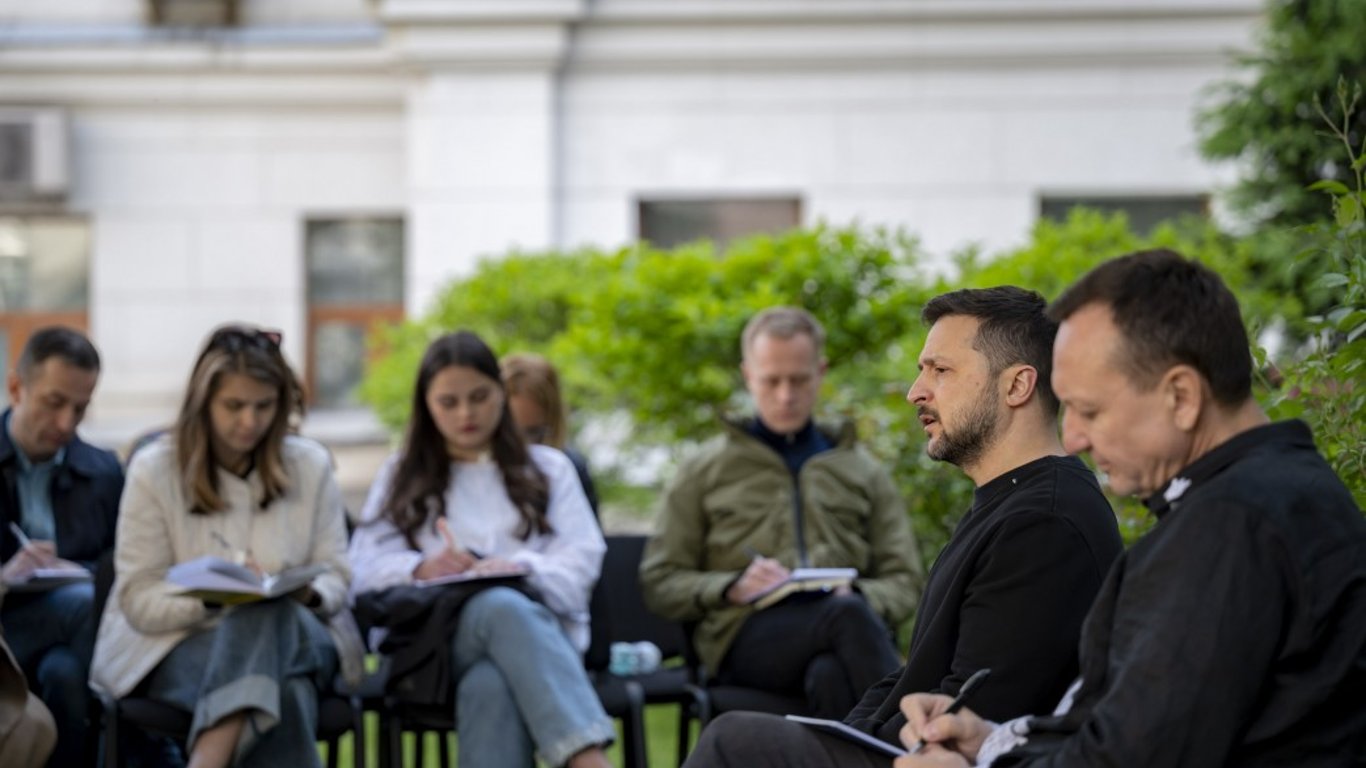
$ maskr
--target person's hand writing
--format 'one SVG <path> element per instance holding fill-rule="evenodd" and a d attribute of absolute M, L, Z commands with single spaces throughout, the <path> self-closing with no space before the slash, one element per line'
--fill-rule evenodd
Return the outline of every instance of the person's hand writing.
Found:
<path fill-rule="evenodd" d="M 457 573 L 462 573 L 474 566 L 478 559 L 466 550 L 459 547 L 444 518 L 437 520 L 436 526 L 446 545 L 443 549 L 426 557 L 414 571 L 414 577 L 419 580 L 430 579 Z"/>
<path fill-rule="evenodd" d="M 922 738 L 926 743 L 926 748 L 921 754 L 930 755 L 932 747 L 941 747 L 966 758 L 966 765 L 974 763 L 983 742 L 991 731 L 991 726 L 965 707 L 954 714 L 944 714 L 953 700 L 950 696 L 919 693 L 902 697 L 900 708 L 908 723 L 901 729 L 900 737 L 904 745 L 909 748 Z M 909 768 L 920 765 L 947 765 L 951 763 L 922 763 L 908 762 L 903 766 L 899 758 L 894 768 Z"/>
<path fill-rule="evenodd" d="M 789 578 L 791 572 L 774 558 L 756 557 L 750 563 L 739 579 L 726 591 L 726 598 L 731 602 L 738 605 L 745 604 L 759 595 L 771 589 Z"/>
<path fill-rule="evenodd" d="M 47 540 L 36 540 L 21 548 L 0 569 L 0 578 L 7 582 L 21 581 L 27 578 L 36 568 L 45 567 L 52 567 L 59 561 L 55 554 L 55 543 Z"/>
<path fill-rule="evenodd" d="M 521 566 L 512 561 L 497 557 L 488 557 L 476 561 L 471 567 L 472 571 L 482 574 L 491 574 L 515 572 L 521 570 Z"/>

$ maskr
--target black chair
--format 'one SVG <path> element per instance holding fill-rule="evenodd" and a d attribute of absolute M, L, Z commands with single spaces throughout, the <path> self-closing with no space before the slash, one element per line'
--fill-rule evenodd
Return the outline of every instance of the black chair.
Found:
<path fill-rule="evenodd" d="M 639 567 L 647 537 L 635 535 L 606 536 L 607 549 L 599 579 L 593 593 L 590 606 L 592 631 L 590 646 L 585 656 L 585 662 L 605 707 L 614 714 L 608 703 L 615 689 L 631 683 L 639 687 L 644 704 L 676 704 L 680 707 L 677 742 L 678 764 L 682 764 L 688 753 L 691 720 L 696 719 L 704 725 L 711 713 L 708 696 L 694 681 L 688 665 L 667 666 L 646 674 L 621 677 L 609 673 L 611 643 L 647 641 L 658 647 L 664 660 L 684 658 L 685 636 L 680 624 L 660 618 L 646 609 L 641 594 Z M 632 735 L 629 728 L 624 728 L 624 753 L 627 766 L 646 765 L 642 743 L 640 762 L 632 761 Z"/>
<path fill-rule="evenodd" d="M 119 734 L 121 726 L 128 725 L 174 740 L 183 750 L 192 722 L 192 714 L 153 699 L 134 695 L 120 699 L 101 695 L 104 742 L 104 767 L 115 768 L 121 765 Z M 353 696 L 325 692 L 319 699 L 317 734 L 318 740 L 328 743 L 328 768 L 339 768 L 339 739 L 349 731 L 354 734 L 354 752 L 357 765 L 363 764 L 365 752 L 364 732 L 360 702 Z"/>

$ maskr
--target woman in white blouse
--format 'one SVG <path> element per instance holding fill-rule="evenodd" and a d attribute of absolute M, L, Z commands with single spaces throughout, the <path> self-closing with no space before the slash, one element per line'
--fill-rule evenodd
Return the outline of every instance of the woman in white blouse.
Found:
<path fill-rule="evenodd" d="M 463 330 L 434 340 L 426 351 L 418 373 L 411 418 L 402 451 L 387 462 L 373 484 L 350 553 L 356 594 L 467 571 L 502 570 L 516 565 L 528 570 L 527 584 L 540 598 L 539 602 L 514 589 L 497 585 L 478 592 L 465 602 L 451 643 L 461 764 L 485 768 L 530 766 L 533 748 L 550 766 L 608 766 L 602 747 L 612 741 L 615 731 L 586 676 L 580 655 L 588 644 L 588 602 L 606 547 L 569 458 L 554 448 L 525 444 L 511 419 L 496 357 L 477 335 Z"/>
<path fill-rule="evenodd" d="M 291 419 L 303 409 L 298 381 L 279 350 L 279 334 L 236 325 L 217 329 L 196 362 L 173 432 L 139 452 L 131 463 L 120 508 L 115 555 L 116 579 L 99 628 L 92 668 L 93 685 L 118 698 L 135 691 L 193 713 L 189 743 L 191 768 L 229 765 L 320 765 L 315 740 L 318 686 L 330 683 L 337 665 L 336 652 L 322 618 L 345 608 L 349 578 L 343 505 L 326 450 L 314 442 L 288 435 Z M 208 555 L 237 560 L 263 573 L 312 564 L 325 566 L 322 573 L 289 597 L 226 608 L 183 595 L 165 576 L 170 566 Z"/>

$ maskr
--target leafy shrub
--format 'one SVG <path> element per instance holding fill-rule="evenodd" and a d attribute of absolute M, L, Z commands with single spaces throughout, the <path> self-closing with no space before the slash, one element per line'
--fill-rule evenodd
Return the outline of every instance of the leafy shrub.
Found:
<path fill-rule="evenodd" d="M 1013 284 L 1031 287 L 1050 298 L 1100 261 L 1141 248 L 1169 247 L 1195 257 L 1221 273 L 1237 293 L 1255 330 L 1271 323 L 1308 329 L 1298 298 L 1286 292 L 1285 270 L 1259 261 L 1258 240 L 1231 238 L 1201 220 L 1177 222 L 1139 237 L 1121 215 L 1078 210 L 1062 222 L 1040 221 L 1024 247 L 988 258 L 969 252 L 956 256 L 954 274 L 936 277 L 923 267 L 924 255 L 912 236 L 880 229 L 824 226 L 738 241 L 723 255 L 704 242 L 664 251 L 645 244 L 612 252 L 520 253 L 482 263 L 471 277 L 451 284 L 428 315 L 389 330 L 375 341 L 389 351 L 370 371 L 362 391 L 388 424 L 398 429 L 406 419 L 414 373 L 425 342 L 437 333 L 465 326 L 481 333 L 500 354 L 518 350 L 540 351 L 556 362 L 579 421 L 627 414 L 632 428 L 619 453 L 639 444 L 665 446 L 673 456 L 715 433 L 720 414 L 749 411 L 739 374 L 739 335 L 748 317 L 765 307 L 783 303 L 806 307 L 827 325 L 830 366 L 821 411 L 853 419 L 869 449 L 890 466 L 902 490 L 927 561 L 936 555 L 971 499 L 972 483 L 958 470 L 925 457 L 921 428 L 904 396 L 916 373 L 915 362 L 926 335 L 918 314 L 927 298 L 953 288 Z M 1147 514 L 1133 501 L 1117 501 L 1126 538 L 1131 539 L 1147 528 Z M 641 504 L 639 491 L 605 501 Z"/>

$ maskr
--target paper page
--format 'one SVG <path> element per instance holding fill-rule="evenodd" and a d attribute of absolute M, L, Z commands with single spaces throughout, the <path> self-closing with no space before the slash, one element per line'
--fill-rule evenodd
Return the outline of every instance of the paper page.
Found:
<path fill-rule="evenodd" d="M 851 727 L 840 721 L 807 717 L 788 714 L 786 719 L 806 725 L 820 731 L 831 734 L 891 757 L 899 757 L 908 753 L 905 749 L 883 741 Z"/>
<path fill-rule="evenodd" d="M 530 572 L 523 566 L 519 566 L 506 570 L 483 572 L 474 572 L 470 571 L 438 577 L 431 579 L 415 580 L 414 585 L 421 587 L 427 587 L 474 581 L 500 579 L 514 579 L 526 576 Z"/>

